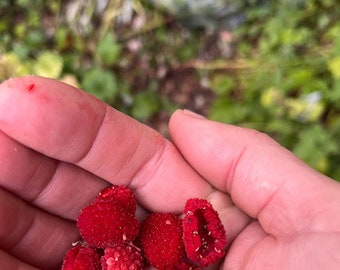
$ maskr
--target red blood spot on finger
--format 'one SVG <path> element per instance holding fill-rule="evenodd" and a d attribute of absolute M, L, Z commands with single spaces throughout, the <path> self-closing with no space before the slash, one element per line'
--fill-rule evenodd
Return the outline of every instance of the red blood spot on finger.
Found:
<path fill-rule="evenodd" d="M 32 92 L 34 90 L 35 84 L 33 83 L 28 84 L 26 87 L 26 89 L 28 92 Z"/>

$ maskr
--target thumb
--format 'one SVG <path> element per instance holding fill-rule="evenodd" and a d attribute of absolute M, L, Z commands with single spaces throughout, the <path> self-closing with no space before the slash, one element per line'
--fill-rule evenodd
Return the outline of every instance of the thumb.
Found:
<path fill-rule="evenodd" d="M 336 222 L 327 220 L 329 216 L 336 216 L 340 208 L 338 201 L 340 188 L 338 183 L 315 171 L 309 167 L 290 152 L 266 135 L 257 131 L 211 121 L 187 111 L 176 111 L 170 120 L 169 127 L 172 140 L 187 161 L 205 178 L 216 188 L 224 192 L 229 193 L 234 203 L 247 214 L 258 219 L 265 231 L 270 234 L 291 233 L 302 230 L 307 231 L 332 227 L 338 230 L 340 223 L 340 217 Z"/>

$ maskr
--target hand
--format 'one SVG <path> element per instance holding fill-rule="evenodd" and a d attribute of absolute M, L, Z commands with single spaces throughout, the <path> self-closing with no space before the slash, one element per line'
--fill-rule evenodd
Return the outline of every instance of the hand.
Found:
<path fill-rule="evenodd" d="M 209 199 L 219 212 L 227 232 L 230 244 L 228 254 L 223 265 L 224 269 L 310 269 L 334 269 L 340 261 L 337 251 L 339 240 L 339 184 L 315 172 L 271 140 L 257 132 L 212 122 L 185 111 L 175 112 L 170 123 L 170 132 L 176 147 L 153 130 L 124 115 L 85 93 L 56 81 L 34 77 L 24 77 L 7 81 L 0 86 L 0 258 L 3 269 L 58 269 L 64 254 L 72 242 L 79 238 L 74 222 L 81 208 L 88 204 L 102 187 L 111 184 L 128 184 L 136 193 L 139 201 L 146 210 L 180 212 L 186 199 L 190 197 L 203 197 Z"/>
<path fill-rule="evenodd" d="M 340 184 L 313 170 L 267 136 L 256 131 L 209 121 L 201 117 L 190 116 L 190 113 L 176 112 L 170 123 L 171 136 L 175 144 L 188 163 L 218 191 L 220 200 L 226 199 L 228 193 L 234 205 L 234 208 L 221 204 L 219 208 L 228 236 L 231 242 L 222 269 L 234 270 L 239 269 L 271 269 L 289 270 L 296 269 L 339 269 L 340 263 L 339 249 L 340 245 Z M 251 218 L 246 225 L 244 221 L 244 214 Z M 242 213 L 237 214 L 235 208 Z"/>
<path fill-rule="evenodd" d="M 214 189 L 194 171 L 183 159 L 174 146 L 155 131 L 141 124 L 91 96 L 68 85 L 52 80 L 34 77 L 23 77 L 6 81 L 0 87 L 0 257 L 2 269 L 56 269 L 60 267 L 64 255 L 70 244 L 79 238 L 75 224 L 79 211 L 93 199 L 103 187 L 111 183 L 129 185 L 136 193 L 138 199 L 146 209 L 157 211 L 181 211 L 186 199 L 192 196 L 207 197 Z"/>

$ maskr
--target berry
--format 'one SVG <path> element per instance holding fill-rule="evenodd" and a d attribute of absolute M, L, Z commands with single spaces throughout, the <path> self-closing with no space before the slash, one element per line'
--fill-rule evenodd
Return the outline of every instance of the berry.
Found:
<path fill-rule="evenodd" d="M 111 186 L 103 189 L 90 205 L 83 208 L 78 216 L 77 225 L 84 242 L 76 244 L 65 254 L 62 270 L 142 270 L 146 259 L 150 265 L 161 270 L 197 270 L 214 263 L 224 255 L 227 242 L 225 231 L 218 214 L 207 200 L 195 198 L 187 200 L 184 208 L 183 219 L 172 213 L 151 213 L 144 221 L 139 232 L 140 224 L 135 214 L 137 206 L 136 198 L 132 191 L 125 186 Z"/>
<path fill-rule="evenodd" d="M 132 241 L 138 234 L 140 225 L 135 215 L 136 203 L 135 198 L 130 190 L 127 193 L 127 188 L 112 186 L 114 187 L 104 189 L 94 200 L 90 205 L 82 209 L 77 221 L 77 225 L 81 235 L 86 242 L 90 245 L 99 248 L 105 248 L 119 243 Z"/>
<path fill-rule="evenodd" d="M 143 257 L 140 250 L 133 246 L 125 243 L 111 247 L 106 248 L 105 251 L 104 256 L 101 258 L 102 270 L 139 270 L 143 269 L 143 263 L 144 265 Z"/>
<path fill-rule="evenodd" d="M 151 265 L 158 269 L 171 269 L 176 267 L 185 257 L 185 252 L 182 237 L 182 219 L 171 213 L 151 213 L 143 223 L 140 236 L 141 245 L 146 258 Z"/>
<path fill-rule="evenodd" d="M 78 243 L 70 249 L 67 252 L 64 257 L 63 265 L 62 266 L 62 270 L 101 270 L 100 257 L 100 256 L 99 252 L 95 249 L 87 246 L 83 246 L 82 244 Z"/>
<path fill-rule="evenodd" d="M 104 201 L 113 201 L 122 205 L 127 209 L 132 212 L 135 213 L 137 204 L 136 199 L 134 194 L 130 189 L 123 185 L 123 186 L 114 185 L 105 188 L 100 192 L 93 202 Z"/>
<path fill-rule="evenodd" d="M 227 243 L 225 231 L 217 212 L 216 212 L 208 201 L 203 199 L 194 198 L 187 201 L 184 209 L 183 226 L 183 240 L 188 258 L 195 263 L 201 265 L 203 267 L 216 262 L 219 258 L 223 257 L 225 253 L 224 249 Z"/>

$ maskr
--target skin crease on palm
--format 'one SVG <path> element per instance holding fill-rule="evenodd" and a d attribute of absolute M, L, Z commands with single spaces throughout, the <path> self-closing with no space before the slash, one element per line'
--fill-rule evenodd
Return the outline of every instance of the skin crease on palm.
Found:
<path fill-rule="evenodd" d="M 267 136 L 256 131 L 211 121 L 185 110 L 179 110 L 174 113 L 169 124 L 171 142 L 152 129 L 145 126 L 82 91 L 54 80 L 30 76 L 11 79 L 0 84 L 0 253 L 1 269 L 7 270 L 59 269 L 63 257 L 70 244 L 79 238 L 75 222 L 81 208 L 88 204 L 102 188 L 110 184 L 125 184 L 134 190 L 142 208 L 151 211 L 169 211 L 179 213 L 183 210 L 184 202 L 191 197 L 207 198 L 218 212 L 225 227 L 229 244 L 226 257 L 216 269 L 340 269 L 340 184 L 313 170 Z"/>

